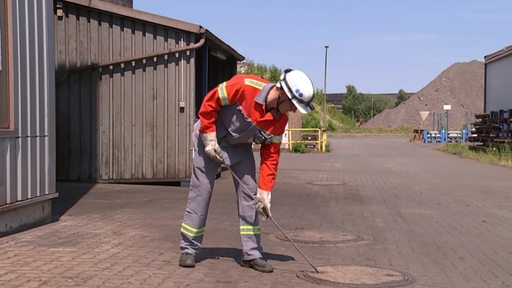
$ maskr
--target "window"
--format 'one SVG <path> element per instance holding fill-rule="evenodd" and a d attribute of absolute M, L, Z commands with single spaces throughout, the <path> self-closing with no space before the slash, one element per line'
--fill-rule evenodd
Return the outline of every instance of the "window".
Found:
<path fill-rule="evenodd" d="M 9 128 L 10 126 L 10 113 L 11 109 L 10 105 L 11 103 L 10 99 L 9 80 L 9 74 L 8 47 L 7 38 L 8 40 L 7 25 L 7 11 L 6 6 L 8 1 L 1 1 L 0 4 L 0 129 Z"/>

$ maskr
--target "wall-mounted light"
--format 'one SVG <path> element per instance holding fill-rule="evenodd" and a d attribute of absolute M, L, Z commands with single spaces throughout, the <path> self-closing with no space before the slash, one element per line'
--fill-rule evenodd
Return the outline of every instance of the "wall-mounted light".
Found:
<path fill-rule="evenodd" d="M 58 18 L 58 20 L 62 20 L 64 16 L 63 7 L 63 2 L 61 1 L 56 1 L 56 14 Z"/>
<path fill-rule="evenodd" d="M 217 50 L 212 50 L 214 49 L 210 50 L 210 54 L 215 57 L 219 59 L 224 61 L 225 60 L 227 59 L 227 56 L 223 53 Z"/>

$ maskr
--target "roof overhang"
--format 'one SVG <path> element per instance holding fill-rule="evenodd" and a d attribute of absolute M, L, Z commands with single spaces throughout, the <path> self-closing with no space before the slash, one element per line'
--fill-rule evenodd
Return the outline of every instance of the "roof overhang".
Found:
<path fill-rule="evenodd" d="M 486 64 L 508 56 L 512 54 L 512 45 L 510 45 L 500 50 L 488 55 L 484 56 L 484 59 Z"/>
<path fill-rule="evenodd" d="M 203 36 L 201 34 L 206 33 L 206 40 L 214 44 L 217 48 L 234 57 L 237 61 L 241 61 L 246 58 L 211 32 L 200 25 L 187 22 L 150 13 L 98 0 L 55 0 L 56 3 L 64 1 L 88 7 L 99 10 L 107 11 L 111 13 L 148 22 L 189 32 Z"/>

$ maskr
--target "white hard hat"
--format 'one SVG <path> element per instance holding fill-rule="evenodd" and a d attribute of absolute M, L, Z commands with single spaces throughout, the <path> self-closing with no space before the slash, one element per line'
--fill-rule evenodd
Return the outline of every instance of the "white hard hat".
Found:
<path fill-rule="evenodd" d="M 311 112 L 314 108 L 312 103 L 314 96 L 314 87 L 312 82 L 308 76 L 302 71 L 289 69 L 285 69 L 283 74 L 281 75 L 280 80 L 277 84 L 277 86 L 282 88 L 297 108 L 301 113 L 307 113 Z"/>

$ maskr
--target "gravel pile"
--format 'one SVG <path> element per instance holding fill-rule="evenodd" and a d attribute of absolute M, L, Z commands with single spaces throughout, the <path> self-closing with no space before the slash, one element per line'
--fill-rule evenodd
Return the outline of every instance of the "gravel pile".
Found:
<path fill-rule="evenodd" d="M 388 109 L 377 115 L 366 123 L 361 127 L 379 127 L 392 128 L 404 125 L 416 128 L 431 130 L 438 130 L 439 120 L 441 115 L 442 123 L 446 123 L 445 114 L 443 108 L 445 104 L 451 105 L 451 109 L 448 114 L 449 130 L 461 130 L 466 123 L 473 123 L 475 114 L 483 113 L 484 105 L 484 63 L 476 60 L 468 62 L 455 63 L 446 69 L 438 76 L 426 86 L 416 93 L 412 95 L 409 99 L 400 105 L 392 109 Z M 428 111 L 429 113 L 426 119 L 423 122 L 419 111 Z"/>

